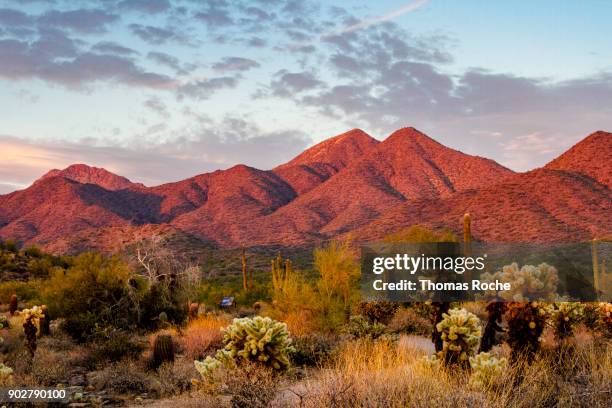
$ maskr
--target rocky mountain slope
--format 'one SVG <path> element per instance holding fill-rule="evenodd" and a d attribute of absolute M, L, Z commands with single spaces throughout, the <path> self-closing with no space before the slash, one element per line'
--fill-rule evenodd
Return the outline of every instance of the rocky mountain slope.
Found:
<path fill-rule="evenodd" d="M 541 169 L 517 174 L 489 159 L 468 155 L 442 145 L 414 128 L 402 128 L 380 142 L 357 128 L 317 144 L 283 165 L 267 171 L 241 165 L 154 187 L 146 187 L 105 170 L 80 164 L 47 173 L 27 189 L 0 196 L 0 238 L 15 238 L 26 243 L 40 243 L 61 252 L 97 247 L 95 242 L 105 242 L 101 247 L 115 249 L 123 244 L 131 244 L 151 233 L 184 233 L 197 240 L 225 247 L 265 245 L 301 245 L 351 233 L 359 240 L 373 240 L 401 228 L 417 223 L 437 227 L 459 228 L 462 214 L 469 211 L 474 217 L 474 233 L 477 239 L 489 241 L 544 241 L 585 239 L 611 231 L 611 174 L 612 134 L 603 131 L 592 134 Z"/>

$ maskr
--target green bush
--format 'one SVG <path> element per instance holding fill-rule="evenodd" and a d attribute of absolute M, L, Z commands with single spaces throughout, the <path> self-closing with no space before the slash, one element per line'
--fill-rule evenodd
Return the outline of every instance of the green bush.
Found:
<path fill-rule="evenodd" d="M 351 316 L 348 324 L 346 325 L 345 330 L 348 334 L 355 338 L 369 338 L 374 340 L 386 334 L 387 333 L 387 329 L 385 325 L 378 322 L 371 323 L 363 316 L 360 315 L 356 316 Z"/>
<path fill-rule="evenodd" d="M 84 340 L 99 328 L 108 326 L 124 328 L 130 328 L 137 320 L 134 310 L 134 297 L 129 284 L 130 273 L 126 263 L 117 257 L 106 258 L 99 254 L 85 253 L 76 258 L 73 265 L 65 270 L 55 270 L 49 280 L 45 281 L 43 289 L 43 298 L 49 309 L 52 318 L 62 317 L 66 319 L 65 328 L 72 336 L 79 340 Z"/>
<path fill-rule="evenodd" d="M 136 358 L 144 351 L 145 347 L 143 343 L 138 341 L 132 333 L 121 330 L 113 329 L 107 329 L 98 331 L 88 338 L 91 342 L 89 346 L 91 350 L 91 356 L 94 362 L 112 361 L 113 362 L 122 360 L 125 358 Z"/>
<path fill-rule="evenodd" d="M 326 363 L 332 359 L 338 345 L 336 340 L 330 337 L 314 334 L 300 337 L 294 339 L 293 344 L 295 350 L 291 355 L 291 360 L 294 365 L 299 366 L 310 366 L 317 367 Z"/>
<path fill-rule="evenodd" d="M 5 304 L 9 303 L 12 295 L 16 294 L 19 299 L 24 302 L 40 303 L 42 281 L 36 280 L 31 280 L 29 281 L 10 281 L 0 282 L 0 303 Z"/>
<path fill-rule="evenodd" d="M 383 324 L 388 324 L 399 309 L 399 305 L 397 302 L 383 301 L 372 301 L 370 302 L 363 302 L 359 304 L 358 312 L 365 317 L 371 322 L 379 322 Z"/>

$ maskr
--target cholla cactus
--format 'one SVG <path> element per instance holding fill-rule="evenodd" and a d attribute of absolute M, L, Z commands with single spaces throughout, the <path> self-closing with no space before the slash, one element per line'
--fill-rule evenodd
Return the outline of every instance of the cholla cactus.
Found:
<path fill-rule="evenodd" d="M 599 316 L 597 322 L 597 326 L 601 328 L 604 333 L 608 336 L 612 336 L 612 303 L 604 302 L 600 302 L 598 308 Z"/>
<path fill-rule="evenodd" d="M 464 309 L 452 309 L 447 313 L 443 314 L 443 318 L 441 322 L 437 324 L 436 328 L 441 334 L 443 345 L 442 351 L 438 352 L 438 357 L 446 364 L 459 364 L 466 367 L 470 356 L 474 355 L 478 346 L 481 336 L 481 328 L 480 321 L 476 315 Z"/>
<path fill-rule="evenodd" d="M 470 365 L 472 369 L 472 373 L 470 379 L 470 384 L 477 388 L 490 388 L 504 371 L 507 366 L 507 360 L 504 358 L 499 358 L 487 352 L 484 352 L 469 358 Z"/>
<path fill-rule="evenodd" d="M 0 363 L 0 385 L 4 386 L 7 385 L 11 385 L 13 382 L 13 369 L 7 366 L 2 363 Z"/>
<path fill-rule="evenodd" d="M 387 330 L 385 325 L 378 322 L 370 323 L 365 317 L 361 315 L 351 316 L 348 323 L 345 328 L 348 334 L 355 338 L 369 338 L 374 340 L 379 338 L 385 334 Z"/>
<path fill-rule="evenodd" d="M 525 265 L 519 269 L 517 262 L 512 264 L 503 266 L 501 271 L 498 271 L 493 274 L 485 273 L 481 275 L 481 280 L 488 282 L 492 282 L 497 280 L 503 283 L 510 283 L 512 289 L 496 293 L 485 293 L 484 296 L 491 299 L 498 297 L 505 301 L 512 302 L 543 301 L 542 300 L 554 301 L 557 297 L 557 285 L 559 281 L 557 269 L 552 266 L 544 263 L 537 266 L 529 265 Z"/>
<path fill-rule="evenodd" d="M 24 317 L 23 327 L 26 340 L 26 347 L 31 356 L 34 357 L 34 354 L 37 348 L 36 337 L 38 329 L 36 325 L 35 321 L 40 319 L 44 316 L 42 308 L 38 306 L 35 306 L 30 309 L 25 309 L 20 312 Z"/>
<path fill-rule="evenodd" d="M 205 360 L 201 361 L 195 359 L 194 364 L 196 369 L 202 378 L 207 379 L 212 379 L 214 372 L 224 364 L 219 358 L 215 357 L 207 356 Z M 216 354 L 223 354 L 221 350 Z"/>
<path fill-rule="evenodd" d="M 539 350 L 540 344 L 540 338 L 551 310 L 550 306 L 541 302 L 513 302 L 508 305 L 508 310 L 506 314 L 508 325 L 508 343 L 512 349 L 511 362 L 517 362 L 521 354 L 524 354 L 528 360 L 532 359 L 535 352 Z"/>
<path fill-rule="evenodd" d="M 4 315 L 0 315 L 0 329 L 2 329 L 6 327 L 8 327 L 8 320 L 6 316 Z M 0 344 L 3 344 L 4 342 L 3 336 L 2 338 L 0 335 Z"/>
<path fill-rule="evenodd" d="M 39 319 L 43 317 L 44 315 L 42 307 L 36 306 L 34 306 L 30 309 L 23 309 L 19 314 L 23 315 L 25 320 L 32 319 Z"/>
<path fill-rule="evenodd" d="M 195 361 L 194 363 L 199 373 L 205 378 L 210 377 L 214 371 L 222 365 L 227 366 L 234 364 L 240 361 L 249 361 L 259 363 L 277 370 L 286 369 L 289 365 L 289 353 L 293 351 L 292 342 L 286 324 L 267 317 L 256 316 L 252 318 L 236 318 L 231 325 L 223 329 L 224 335 L 223 341 L 225 345 L 224 349 L 218 350 L 214 358 L 209 356 L 203 361 Z"/>
<path fill-rule="evenodd" d="M 278 370 L 287 368 L 289 364 L 288 354 L 293 350 L 291 339 L 285 323 L 276 321 L 268 317 L 256 316 L 252 318 L 238 318 L 233 320 L 233 323 L 224 330 L 224 337 L 225 349 L 233 359 L 240 357 L 244 359 L 259 362 Z"/>
<path fill-rule="evenodd" d="M 575 325 L 581 321 L 584 313 L 585 305 L 579 302 L 558 302 L 555 306 L 551 313 L 551 320 L 555 334 L 558 339 L 562 340 L 569 337 L 573 334 L 573 329 Z"/>

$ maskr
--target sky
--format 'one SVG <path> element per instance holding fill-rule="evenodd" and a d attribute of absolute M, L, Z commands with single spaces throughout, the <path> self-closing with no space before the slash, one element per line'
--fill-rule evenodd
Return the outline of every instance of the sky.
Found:
<path fill-rule="evenodd" d="M 356 127 L 381 140 L 400 127 L 413 126 L 449 147 L 495 160 L 513 170 L 524 171 L 539 167 L 596 130 L 612 131 L 612 36 L 607 33 L 612 14 L 612 1 L 533 1 L 497 2 L 469 0 L 354 1 L 268 0 L 246 1 L 204 0 L 133 0 L 73 1 L 0 0 L 0 195 L 26 187 L 48 170 L 80 162 L 104 168 L 147 185 L 155 185 L 242 163 L 265 170 L 287 161 L 311 145 Z"/>

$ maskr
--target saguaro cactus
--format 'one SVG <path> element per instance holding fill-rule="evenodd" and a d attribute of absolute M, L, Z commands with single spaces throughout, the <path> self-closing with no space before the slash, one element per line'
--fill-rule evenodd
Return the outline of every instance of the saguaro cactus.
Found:
<path fill-rule="evenodd" d="M 288 278 L 292 272 L 292 262 L 288 259 L 284 260 L 279 252 L 276 258 L 271 261 L 271 266 L 273 287 L 276 292 L 282 292 L 284 289 Z"/>
<path fill-rule="evenodd" d="M 243 290 L 246 292 L 248 290 L 247 271 L 247 267 L 245 249 L 243 246 L 241 254 L 242 269 L 243 285 Z"/>
<path fill-rule="evenodd" d="M 471 220 L 471 215 L 465 212 L 463 222 L 464 245 L 464 252 L 465 256 L 471 256 L 472 249 L 471 247 L 472 243 Z"/>
<path fill-rule="evenodd" d="M 599 296 L 600 289 L 599 278 L 599 269 L 598 271 L 599 265 L 598 260 L 597 245 L 598 241 L 595 237 L 592 241 L 592 247 L 591 245 L 592 253 L 593 275 L 593 283 L 597 298 Z"/>

